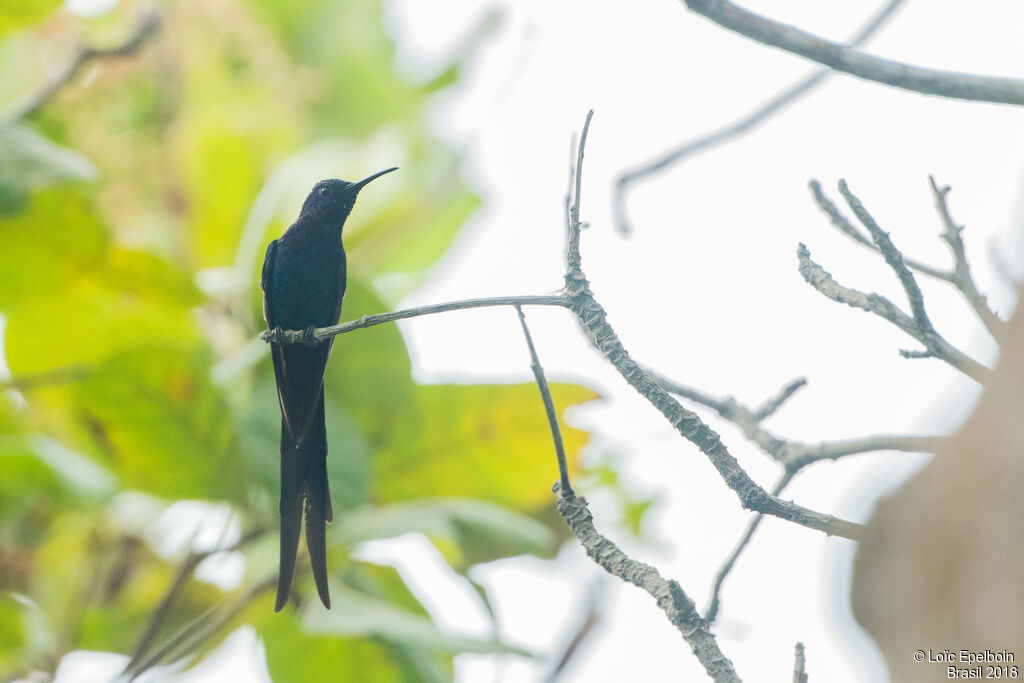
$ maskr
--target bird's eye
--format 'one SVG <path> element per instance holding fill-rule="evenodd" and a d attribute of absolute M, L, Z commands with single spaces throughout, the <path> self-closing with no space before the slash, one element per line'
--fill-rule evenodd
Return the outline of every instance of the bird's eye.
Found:
<path fill-rule="evenodd" d="M 319 189 L 319 193 L 321 194 L 325 194 L 328 188 L 322 187 Z"/>

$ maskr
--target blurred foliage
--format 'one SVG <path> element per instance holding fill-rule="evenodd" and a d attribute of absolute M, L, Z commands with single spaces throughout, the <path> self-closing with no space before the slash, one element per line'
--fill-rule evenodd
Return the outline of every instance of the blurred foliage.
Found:
<path fill-rule="evenodd" d="M 0 408 L 0 678 L 55 666 L 67 651 L 89 649 L 139 655 L 136 661 L 196 663 L 242 623 L 261 634 L 273 680 L 445 681 L 453 677 L 452 655 L 461 652 L 518 652 L 499 641 L 452 636 L 438 628 L 395 570 L 351 558 L 355 543 L 413 532 L 426 535 L 462 577 L 475 564 L 524 553 L 550 557 L 565 532 L 550 510 L 555 463 L 543 411 L 534 385 L 422 386 L 412 382 L 409 354 L 396 326 L 380 326 L 338 338 L 326 379 L 331 483 L 337 517 L 329 532 L 333 611 L 305 602 L 274 615 L 269 589 L 277 570 L 278 439 L 280 419 L 267 346 L 254 338 L 262 329 L 257 281 L 265 244 L 285 229 L 308 188 L 321 177 L 359 177 L 394 164 L 403 169 L 366 195 L 345 230 L 351 269 L 343 319 L 388 309 L 425 276 L 479 200 L 458 180 L 456 156 L 428 133 L 424 113 L 435 91 L 457 81 L 462 54 L 426 84 L 408 84 L 391 70 L 393 51 L 377 0 L 181 0 L 161 6 L 161 28 L 135 55 L 95 59 L 23 121 L 16 116 L 81 44 L 103 51 L 126 41 L 149 8 L 137 0 L 101 4 L 98 16 L 77 16 L 55 1 L 7 0 L 0 4 L 0 307 L 8 370 Z M 244 559 L 241 583 L 223 585 L 192 579 L 176 584 L 210 549 L 162 538 L 156 523 L 176 499 L 231 505 L 235 527 L 221 541 L 234 548 L 215 555 Z M 588 388 L 555 384 L 555 401 L 562 408 L 596 397 Z M 586 435 L 568 427 L 564 432 L 574 466 Z M 309 578 L 300 576 L 297 591 L 310 596 Z M 156 614 L 159 628 L 143 639 Z"/>

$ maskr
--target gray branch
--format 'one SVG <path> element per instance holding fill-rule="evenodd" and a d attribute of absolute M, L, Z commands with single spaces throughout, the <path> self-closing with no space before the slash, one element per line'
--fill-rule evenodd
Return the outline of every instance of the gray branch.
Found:
<path fill-rule="evenodd" d="M 692 649 L 694 654 L 714 681 L 721 683 L 741 681 L 730 660 L 721 652 L 708 624 L 698 613 L 694 603 L 675 580 L 666 580 L 654 567 L 630 558 L 616 545 L 597 531 L 585 499 L 571 494 L 563 494 L 557 482 L 553 488 L 557 497 L 557 509 L 589 556 L 609 573 L 637 586 L 652 596 L 671 622 L 680 632 Z"/>
<path fill-rule="evenodd" d="M 552 395 L 542 366 L 537 353 L 522 309 L 517 304 L 516 309 L 528 348 L 531 359 L 531 368 L 540 392 L 554 443 L 559 474 L 560 489 L 567 495 L 574 495 L 569 479 L 567 459 Z"/>
<path fill-rule="evenodd" d="M 983 76 L 931 69 L 883 59 L 827 40 L 794 27 L 776 22 L 743 9 L 726 0 L 682 0 L 688 9 L 701 15 L 724 28 L 766 45 L 771 46 L 865 80 L 876 82 L 913 92 L 956 99 L 1017 105 L 1024 105 L 1024 80 Z"/>
<path fill-rule="evenodd" d="M 606 313 L 594 296 L 581 266 L 580 243 L 580 200 L 582 151 L 592 113 L 587 118 L 581 138 L 575 176 L 575 195 L 568 208 L 567 268 L 564 293 L 569 299 L 569 307 L 576 315 L 592 343 L 607 359 L 630 385 L 649 401 L 683 437 L 695 444 L 709 459 L 727 484 L 737 495 L 745 508 L 779 517 L 829 534 L 855 539 L 863 528 L 859 525 L 811 510 L 771 495 L 761 487 L 743 470 L 716 433 L 694 413 L 686 409 L 667 392 L 656 380 L 633 360 L 608 322 Z"/>
<path fill-rule="evenodd" d="M 1005 324 L 988 305 L 987 298 L 978 290 L 970 270 L 961 234 L 964 227 L 956 225 L 950 214 L 946 198 L 951 188 L 937 186 L 933 177 L 928 177 L 936 202 L 936 207 L 945 229 L 940 235 L 952 252 L 954 263 L 953 270 L 949 271 L 939 269 L 903 255 L 903 262 L 910 269 L 950 284 L 962 295 L 991 334 L 998 338 Z M 863 234 L 836 206 L 824 193 L 818 181 L 812 180 L 808 183 L 816 204 L 828 217 L 833 226 L 859 244 L 877 253 L 881 253 L 879 248 L 871 238 Z M 931 353 L 906 352 L 905 357 L 933 357 Z"/>
<path fill-rule="evenodd" d="M 922 343 L 929 354 L 946 362 L 981 384 L 985 383 L 991 375 L 991 370 L 953 346 L 933 329 L 921 329 L 913 318 L 905 313 L 885 297 L 875 293 L 866 294 L 858 290 L 842 286 L 831 275 L 810 258 L 810 252 L 802 242 L 798 247 L 799 271 L 804 280 L 820 293 L 830 299 L 874 314 L 888 321 Z"/>
<path fill-rule="evenodd" d="M 809 683 L 809 678 L 806 672 L 806 663 L 805 648 L 803 642 L 798 642 L 795 647 L 793 683 Z"/>
<path fill-rule="evenodd" d="M 989 306 L 986 298 L 976 287 L 967 261 L 965 248 L 961 234 L 964 228 L 956 224 L 949 211 L 947 197 L 951 190 L 949 186 L 938 187 L 933 177 L 929 176 L 929 182 L 935 198 L 936 208 L 945 227 L 941 236 L 951 250 L 954 261 L 954 267 L 948 279 L 962 294 L 990 333 L 998 339 L 1006 325 Z"/>
<path fill-rule="evenodd" d="M 267 342 L 286 343 L 318 344 L 334 336 L 352 331 L 399 320 L 439 313 L 485 307 L 539 305 L 568 307 L 568 298 L 560 293 L 553 295 L 528 295 L 480 298 L 433 304 L 396 311 L 364 316 L 358 319 L 332 326 L 314 329 L 311 334 L 301 331 L 276 329 L 264 331 L 259 337 Z"/>
<path fill-rule="evenodd" d="M 721 604 L 721 592 L 725 581 L 735 566 L 740 556 L 749 544 L 764 518 L 764 514 L 756 514 L 750 521 L 743 535 L 739 540 L 733 550 L 720 567 L 713 582 L 709 604 L 705 612 L 705 618 L 710 624 L 716 620 Z M 786 470 L 771 491 L 776 496 L 780 495 L 795 475 L 795 471 Z"/>
<path fill-rule="evenodd" d="M 904 262 L 903 255 L 895 246 L 887 232 L 883 231 L 859 199 L 849 189 L 845 180 L 840 179 L 838 187 L 840 192 L 861 223 L 865 226 L 887 263 L 897 276 L 908 298 L 915 324 L 923 334 L 937 334 L 925 309 L 922 292 L 913 275 Z"/>
<path fill-rule="evenodd" d="M 717 398 L 695 388 L 686 386 L 648 370 L 661 386 L 672 393 L 714 410 L 719 416 L 737 426 L 746 438 L 789 471 L 795 474 L 807 465 L 824 460 L 837 460 L 845 456 L 889 450 L 914 453 L 921 452 L 930 453 L 936 450 L 944 437 L 903 435 L 872 435 L 860 438 L 812 443 L 807 443 L 779 437 L 763 426 L 762 422 L 769 416 L 764 413 L 766 407 L 777 408 L 798 389 L 807 383 L 803 377 L 786 385 L 760 408 L 753 410 L 732 397 Z"/>
<path fill-rule="evenodd" d="M 810 444 L 778 437 L 760 424 L 807 383 L 806 378 L 799 378 L 788 383 L 756 410 L 751 409 L 732 397 L 716 398 L 700 390 L 680 384 L 647 369 L 667 391 L 714 410 L 718 415 L 739 427 L 745 437 L 784 467 L 783 473 L 771 492 L 771 496 L 779 496 L 792 479 L 806 466 L 824 460 L 836 460 L 846 456 L 879 451 L 936 452 L 944 437 L 896 435 L 876 435 L 854 439 L 825 442 Z M 712 587 L 711 598 L 704 617 L 710 622 L 715 622 L 720 606 L 720 595 L 723 584 L 763 520 L 763 514 L 756 514 L 749 523 L 742 537 L 719 569 Z"/>

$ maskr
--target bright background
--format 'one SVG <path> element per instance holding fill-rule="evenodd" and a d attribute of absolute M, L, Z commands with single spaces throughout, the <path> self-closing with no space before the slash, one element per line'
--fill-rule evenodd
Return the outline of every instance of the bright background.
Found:
<path fill-rule="evenodd" d="M 879 433 L 949 433 L 967 413 L 979 388 L 938 361 L 907 361 L 896 352 L 916 344 L 885 321 L 827 301 L 802 281 L 796 269 L 795 246 L 804 241 L 813 257 L 845 285 L 881 293 L 906 308 L 900 285 L 884 262 L 831 229 L 810 198 L 806 181 L 816 177 L 837 203 L 836 180 L 845 179 L 904 253 L 939 266 L 950 263 L 926 176 L 953 187 L 950 207 L 962 225 L 976 279 L 1004 318 L 1014 304 L 1007 277 L 1019 271 L 1024 128 L 1016 108 L 920 97 L 840 75 L 756 131 L 637 186 L 627 200 L 635 234 L 626 240 L 613 229 L 610 194 L 616 176 L 682 141 L 728 124 L 814 69 L 802 60 L 750 43 L 686 12 L 680 2 L 634 2 L 394 3 L 390 11 L 403 67 L 414 73 L 441 58 L 487 11 L 500 11 L 501 26 L 483 47 L 466 83 L 435 110 L 435 127 L 469 152 L 462 173 L 486 200 L 434 278 L 402 305 L 494 294 L 549 291 L 559 285 L 569 131 L 579 132 L 586 108 L 595 108 L 584 169 L 583 266 L 614 327 L 635 359 L 682 383 L 757 405 L 790 379 L 805 375 L 811 383 L 766 424 L 779 435 L 809 442 Z M 705 459 L 610 369 L 562 312 L 541 310 L 528 314 L 548 375 L 597 382 L 607 401 L 580 417 L 615 455 L 629 483 L 659 501 L 645 524 L 646 543 L 627 544 L 630 553 L 678 581 L 703 608 L 716 570 L 743 530 L 747 517 Z M 852 618 L 847 598 L 853 544 L 775 520 L 766 521 L 725 585 L 717 633 L 722 649 L 749 680 L 786 680 L 795 641 L 806 643 L 809 675 L 832 681 L 883 681 L 880 659 Z M 990 3 L 983 15 L 960 2 L 908 2 L 865 49 L 875 55 L 934 68 L 1019 78 L 1024 51 L 1015 35 L 1024 15 L 1016 2 Z M 602 621 L 576 658 L 565 681 L 702 680 L 701 668 L 646 594 L 611 580 Z M 514 315 L 498 310 L 418 319 L 403 324 L 423 379 L 488 376 L 497 370 L 521 378 L 527 371 Z M 570 546 L 552 576 L 540 580 L 535 562 L 507 561 L 480 570 L 485 580 L 510 589 L 503 624 L 509 635 L 540 648 L 561 638 L 564 630 L 549 608 L 586 593 L 587 559 Z M 924 462 L 921 456 L 884 452 L 816 466 L 798 477 L 783 497 L 857 521 L 867 521 L 872 503 Z M 743 6 L 833 40 L 844 41 L 878 8 L 874 3 L 763 2 Z M 953 290 L 918 277 L 937 328 L 958 346 L 991 364 L 995 347 Z M 493 666 L 509 681 L 538 681 L 532 664 L 463 655 L 458 663 L 466 681 L 487 680 Z M 764 456 L 727 425 L 709 418 L 748 471 L 768 488 L 777 474 Z M 594 507 L 598 526 L 605 520 L 599 500 Z"/>
<path fill-rule="evenodd" d="M 905 308 L 903 291 L 883 261 L 834 231 L 812 203 L 806 182 L 818 178 L 834 200 L 839 177 L 857 194 L 904 253 L 941 267 L 950 263 L 926 177 L 952 186 L 951 208 L 964 233 L 976 280 L 1004 319 L 1013 306 L 1011 278 L 1020 274 L 1024 129 L 1017 108 L 927 98 L 839 75 L 756 131 L 637 185 L 627 200 L 634 233 L 624 238 L 612 223 L 611 190 L 616 176 L 676 144 L 731 122 L 814 69 L 813 65 L 726 32 L 668 0 L 625 2 L 495 2 L 394 0 L 383 4 L 386 30 L 396 46 L 395 67 L 412 84 L 430 81 L 458 55 L 466 55 L 457 82 L 439 91 L 426 105 L 428 128 L 458 154 L 457 177 L 483 199 L 425 278 L 379 277 L 372 282 L 396 308 L 487 295 L 551 293 L 562 285 L 564 237 L 563 206 L 572 136 L 594 108 L 583 179 L 583 268 L 632 357 L 681 383 L 755 406 L 793 378 L 805 375 L 811 383 L 766 424 L 778 435 L 809 442 L 884 433 L 942 434 L 954 431 L 978 395 L 977 385 L 935 360 L 903 360 L 896 351 L 916 344 L 884 321 L 827 301 L 802 281 L 795 266 L 798 242 L 843 285 L 884 294 Z M 528 555 L 473 566 L 468 575 L 487 590 L 498 622 L 495 635 L 484 603 L 421 532 L 358 545 L 355 556 L 395 567 L 442 632 L 485 639 L 494 637 L 543 655 L 533 659 L 510 654 L 457 654 L 454 666 L 457 681 L 541 681 L 553 664 L 542 653 L 560 652 L 597 594 L 599 620 L 559 681 L 704 680 L 703 670 L 648 595 L 602 574 L 571 541 L 551 560 Z M 630 534 L 622 502 L 609 488 L 589 495 L 597 525 L 630 554 L 677 580 L 702 609 L 716 570 L 750 519 L 704 457 L 628 387 L 589 344 L 568 312 L 526 309 L 539 353 L 550 378 L 595 388 L 604 399 L 569 411 L 568 422 L 591 433 L 584 462 L 609 465 L 633 499 L 655 501 L 642 517 L 641 537 Z M 810 679 L 843 682 L 885 680 L 881 659 L 852 619 L 847 597 L 853 545 L 771 518 L 764 523 L 723 589 L 717 641 L 745 680 L 789 680 L 795 642 L 805 642 Z M 874 55 L 940 69 L 1019 77 L 1024 54 L 1019 35 L 1024 9 L 1012 0 L 984 4 L 910 0 L 865 49 Z M 530 382 L 529 363 L 514 311 L 490 309 L 417 318 L 400 324 L 418 383 Z M 867 521 L 873 503 L 926 461 L 923 456 L 883 452 L 810 467 L 783 495 L 803 505 L 855 521 Z M 744 7 L 831 39 L 844 41 L 878 8 L 874 3 L 752 0 Z M 920 277 L 931 319 L 948 340 L 989 364 L 996 348 L 954 291 Z M 242 625 L 206 663 L 175 680 L 265 680 L 265 651 L 255 629 Z M 733 428 L 699 408 L 750 474 L 767 489 L 778 475 L 774 466 Z M 77 653 L 64 659 L 57 682 L 92 681 L 124 664 L 113 656 Z M 403 152 L 400 137 L 367 141 L 355 173 L 369 174 Z M 350 171 L 322 165 L 293 175 L 291 194 L 321 169 L 334 175 Z M 556 475 L 551 475 L 523 486 L 546 488 Z M 365 200 L 379 217 L 382 198 Z"/>

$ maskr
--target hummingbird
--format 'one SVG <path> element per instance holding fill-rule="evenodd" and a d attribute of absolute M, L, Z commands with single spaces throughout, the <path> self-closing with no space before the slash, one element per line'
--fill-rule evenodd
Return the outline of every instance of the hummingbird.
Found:
<path fill-rule="evenodd" d="M 281 413 L 281 437 L 280 560 L 275 612 L 279 612 L 288 600 L 295 568 L 303 515 L 306 521 L 306 541 L 318 595 L 326 608 L 330 608 L 326 560 L 326 524 L 333 519 L 326 464 L 327 450 L 323 381 L 326 366 L 333 344 L 333 337 L 316 344 L 312 330 L 338 323 L 347 280 L 346 256 L 341 239 L 342 230 L 360 190 L 374 179 L 398 169 L 393 167 L 353 183 L 333 178 L 317 182 L 305 200 L 297 219 L 280 238 L 269 242 L 259 283 L 263 291 L 263 312 L 269 328 L 275 333 L 270 345 Z M 281 344 L 280 330 L 303 330 L 308 343 Z"/>

